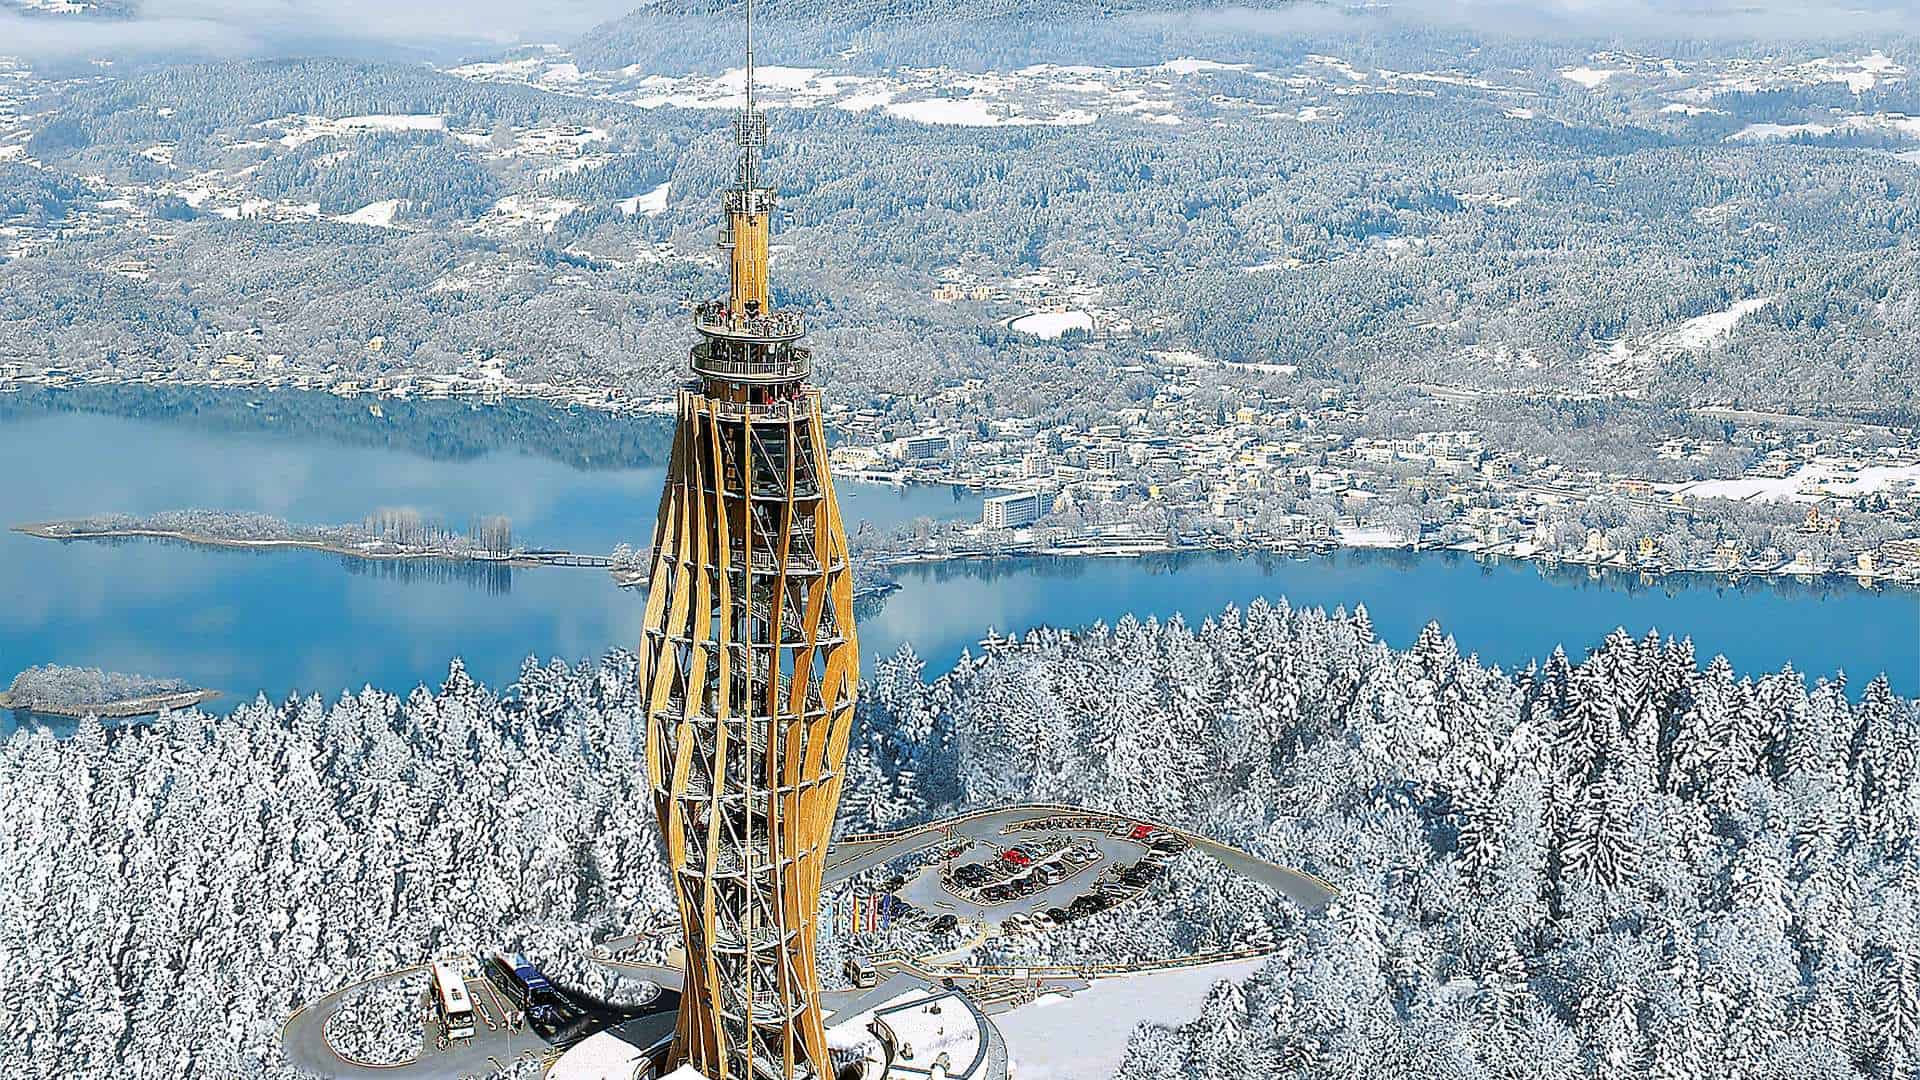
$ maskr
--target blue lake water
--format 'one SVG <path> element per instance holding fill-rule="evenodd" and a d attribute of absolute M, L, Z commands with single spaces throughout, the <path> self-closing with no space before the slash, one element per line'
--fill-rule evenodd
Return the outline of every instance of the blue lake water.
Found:
<path fill-rule="evenodd" d="M 317 552 L 216 550 L 147 541 L 59 543 L 0 532 L 0 683 L 27 665 L 52 662 L 182 678 L 242 698 L 314 691 L 329 697 L 367 684 L 400 692 L 443 678 L 449 656 L 461 655 L 475 676 L 497 685 L 511 680 L 526 657 L 584 659 L 638 638 L 642 598 L 595 569 L 535 568 L 502 573 L 359 562 Z M 1401 645 L 1436 618 L 1470 651 L 1510 667 L 1564 644 L 1576 656 L 1614 627 L 1693 636 L 1704 657 L 1721 651 L 1746 673 L 1792 663 L 1810 674 L 1845 669 L 1856 687 L 1883 669 L 1901 694 L 1920 694 L 1920 598 L 1911 592 L 1869 592 L 1849 583 L 1727 582 L 1704 576 L 1641 583 L 1634 576 L 1552 572 L 1526 562 L 1486 566 L 1450 553 L 1345 552 L 1311 559 L 1201 555 L 1121 560 L 1032 560 L 906 568 L 897 574 L 903 586 L 861 624 L 868 660 L 909 643 L 939 672 L 988 631 L 1184 613 L 1192 622 L 1260 595 L 1318 607 L 1365 603 L 1382 637 Z M 141 513 L 189 507 L 260 511 L 303 522 L 355 521 L 378 507 L 410 507 L 459 527 L 474 515 L 508 514 L 520 543 L 602 553 L 620 542 L 646 544 L 663 474 L 645 447 L 664 445 L 662 420 L 596 420 L 556 454 L 536 412 L 509 427 L 475 411 L 375 416 L 362 403 L 321 423 L 281 422 L 270 399 L 257 414 L 199 403 L 160 419 L 14 408 L 0 415 L 0 525 L 104 512 Z M 848 525 L 977 516 L 980 496 L 958 489 L 841 485 Z M 595 439 L 629 444 L 620 460 L 589 460 Z"/>

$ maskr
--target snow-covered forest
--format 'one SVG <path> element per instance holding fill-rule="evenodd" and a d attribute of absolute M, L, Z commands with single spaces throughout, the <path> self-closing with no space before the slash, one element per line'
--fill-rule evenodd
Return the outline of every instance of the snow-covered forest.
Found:
<path fill-rule="evenodd" d="M 1184 824 L 1329 879 L 1346 895 L 1325 917 L 1304 917 L 1250 888 L 1234 893 L 1201 856 L 1183 856 L 1156 892 L 1029 948 L 1090 958 L 1261 940 L 1282 951 L 1251 984 L 1216 991 L 1192 1026 L 1137 1032 L 1126 1079 L 1267 1075 L 1627 1076 L 1910 1077 L 1920 1028 L 1920 957 L 1913 850 L 1920 812 L 1920 711 L 1876 681 L 1861 689 L 1788 672 L 1748 681 L 1719 661 L 1700 666 L 1689 642 L 1615 635 L 1580 664 L 1559 655 L 1517 674 L 1484 667 L 1435 629 L 1405 652 L 1375 641 L 1366 618 L 1255 603 L 1200 624 L 1138 622 L 996 642 L 932 682 L 909 653 L 878 664 L 866 690 L 840 825 L 848 832 L 1016 798 L 1081 802 Z M 118 733 L 88 722 L 70 740 L 21 731 L 1 751 L 0 966 L 9 976 L 0 1022 L 0 1070 L 11 1076 L 89 1075 L 293 1077 L 274 1044 L 280 1022 L 301 1002 L 350 981 L 445 952 L 501 944 L 525 948 L 566 984 L 602 987 L 584 956 L 591 941 L 642 926 L 670 905 L 635 744 L 632 659 L 614 652 L 597 665 L 529 667 L 497 696 L 454 669 L 440 691 L 253 704 L 220 721 L 190 711 Z"/>
<path fill-rule="evenodd" d="M 1862 689 L 1789 671 L 1747 681 L 1718 659 L 1701 668 L 1690 642 L 1614 634 L 1578 665 L 1557 653 L 1534 669 L 1506 674 L 1466 657 L 1435 627 L 1404 653 L 1375 642 L 1363 610 L 1350 619 L 1258 603 L 1194 627 L 1123 622 L 1070 637 L 1044 631 L 1001 645 L 927 686 L 906 662 L 882 666 L 870 696 L 885 722 L 870 717 L 851 801 L 886 808 L 894 793 L 872 794 L 910 772 L 926 796 L 976 802 L 1033 797 L 1160 816 L 1326 877 L 1346 894 L 1326 919 L 1223 920 L 1174 930 L 1182 945 L 1272 933 L 1283 952 L 1248 988 L 1217 993 L 1199 1022 L 1177 1031 L 1142 1031 L 1121 1074 L 1128 1080 L 1264 1076 L 1661 1077 L 1911 1077 L 1920 1061 L 1920 928 L 1915 861 L 1920 819 L 1920 714 L 1877 679 Z M 1110 912 L 1109 951 L 1152 949 L 1150 905 Z M 1082 938 L 1045 947 L 1089 954 Z"/>
<path fill-rule="evenodd" d="M 276 1045 L 280 1025 L 300 1004 L 353 981 L 447 953 L 503 945 L 522 947 L 567 984 L 598 992 L 608 977 L 587 964 L 590 944 L 670 905 L 644 774 L 634 759 L 631 658 L 618 653 L 597 666 L 527 668 L 505 701 L 474 683 L 456 662 L 441 691 L 417 690 L 405 699 L 372 690 L 326 705 L 317 699 L 252 704 L 221 720 L 191 710 L 112 734 L 88 720 L 70 740 L 22 730 L 5 743 L 0 770 L 9 811 L 0 818 L 0 969 L 8 973 L 0 1021 L 0 1073 L 7 1076 L 296 1077 Z"/>

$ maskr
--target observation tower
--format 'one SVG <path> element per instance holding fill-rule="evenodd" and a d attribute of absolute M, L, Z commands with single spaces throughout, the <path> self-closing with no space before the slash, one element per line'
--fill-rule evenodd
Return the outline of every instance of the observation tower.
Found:
<path fill-rule="evenodd" d="M 723 192 L 719 243 L 731 266 L 729 294 L 694 307 L 693 382 L 679 393 L 677 429 L 658 514 L 639 665 L 648 772 L 677 897 L 687 967 L 670 1066 L 689 1064 L 713 1079 L 832 1077 L 814 954 L 823 862 L 839 797 L 859 672 L 847 543 L 828 469 L 818 392 L 809 383 L 811 360 L 800 311 L 776 307 L 769 288 L 769 235 L 777 197 L 760 170 L 768 125 L 754 102 L 751 6 L 747 14 L 746 102 L 731 124 L 740 151 L 734 184 Z"/>

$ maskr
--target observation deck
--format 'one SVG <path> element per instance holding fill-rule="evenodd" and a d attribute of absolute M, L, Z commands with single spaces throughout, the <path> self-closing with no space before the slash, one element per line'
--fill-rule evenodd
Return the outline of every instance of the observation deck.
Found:
<path fill-rule="evenodd" d="M 704 378 L 749 385 L 787 384 L 805 380 L 811 372 L 811 351 L 804 346 L 786 345 L 763 349 L 746 342 L 731 343 L 717 338 L 697 344 L 691 352 L 690 365 L 695 373 Z"/>
<path fill-rule="evenodd" d="M 756 310 L 756 303 L 741 309 L 722 301 L 705 301 L 694 307 L 695 326 L 704 339 L 691 350 L 690 363 L 695 373 L 705 378 L 747 385 L 789 384 L 806 380 L 811 372 L 811 350 L 797 343 L 806 331 L 803 315 L 795 310 Z"/>
<path fill-rule="evenodd" d="M 732 310 L 725 302 L 715 300 L 699 303 L 694 310 L 696 330 L 709 337 L 720 337 L 746 342 L 777 343 L 797 340 L 805 334 L 804 317 L 800 311 L 789 309 L 754 312 Z"/>

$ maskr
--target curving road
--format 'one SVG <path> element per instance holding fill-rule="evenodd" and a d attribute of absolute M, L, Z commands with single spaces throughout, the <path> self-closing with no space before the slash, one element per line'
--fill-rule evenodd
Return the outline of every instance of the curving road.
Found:
<path fill-rule="evenodd" d="M 474 1037 L 439 1048 L 440 1025 L 436 1016 L 423 1024 L 422 1050 L 411 1060 L 387 1064 L 358 1062 L 341 1054 L 327 1037 L 326 1029 L 353 991 L 372 984 L 427 971 L 423 965 L 394 971 L 341 988 L 295 1012 L 283 1026 L 280 1043 L 290 1063 L 325 1080 L 364 1080 L 376 1076 L 394 1080 L 461 1080 L 466 1077 L 491 1075 L 517 1060 L 551 1061 L 562 1049 L 609 1027 L 643 1025 L 657 1014 L 664 1014 L 669 1031 L 678 995 L 664 994 L 644 1011 L 617 1010 L 562 993 L 567 1018 L 556 1029 L 541 1031 L 523 1023 L 517 1026 L 509 1019 L 517 1012 L 512 1001 L 484 976 L 466 980 L 477 1013 Z M 432 1012 L 423 994 L 420 1005 L 423 1014 Z"/>
<path fill-rule="evenodd" d="M 1313 875 L 1284 867 L 1204 836 L 1141 818 L 1063 805 L 1029 804 L 977 811 L 891 833 L 847 836 L 830 847 L 822 884 L 831 885 L 925 848 L 965 843 L 1000 849 L 1040 836 L 1091 840 L 1109 865 L 1133 860 L 1147 849 L 1123 834 L 1138 824 L 1176 836 L 1229 869 L 1271 889 L 1311 912 L 1322 908 L 1339 895 L 1333 887 Z M 325 1028 L 350 992 L 371 982 L 401 977 L 424 969 L 414 966 L 340 989 L 296 1012 L 282 1029 L 282 1045 L 290 1062 L 326 1080 L 363 1080 L 377 1076 L 395 1080 L 452 1080 L 489 1072 L 521 1056 L 551 1060 L 559 1050 L 604 1029 L 638 1023 L 652 1031 L 651 1014 L 677 1008 L 677 994 L 665 994 L 640 1020 L 581 1005 L 575 1022 L 559 1032 L 542 1033 L 507 1023 L 511 1005 L 484 977 L 470 980 L 469 989 L 481 1013 L 475 1037 L 444 1049 L 433 1049 L 438 1031 L 431 1021 L 424 1034 L 425 1051 L 413 1061 L 391 1065 L 361 1064 L 342 1057 L 326 1038 Z M 1119 972 L 1047 972 L 1023 969 L 1016 981 L 994 970 L 949 968 L 913 957 L 875 958 L 885 977 L 909 975 L 932 982 L 951 978 L 982 998 L 982 1009 L 997 1013 L 1041 993 L 1085 987 L 1085 978 Z M 1058 906 L 1097 875 L 1091 869 L 1044 890 L 1001 904 L 981 906 L 938 887 L 938 873 L 917 875 L 909 885 L 919 908 L 997 923 L 1012 914 Z M 627 958 L 642 937 L 678 933 L 675 923 L 650 933 L 611 939 L 596 949 L 597 962 L 677 991 L 683 978 L 680 968 Z M 866 998 L 866 991 L 823 992 L 823 1005 L 841 1011 Z M 1139 967 L 1177 966 L 1190 960 Z M 1041 821 L 1062 827 L 1036 829 Z"/>

